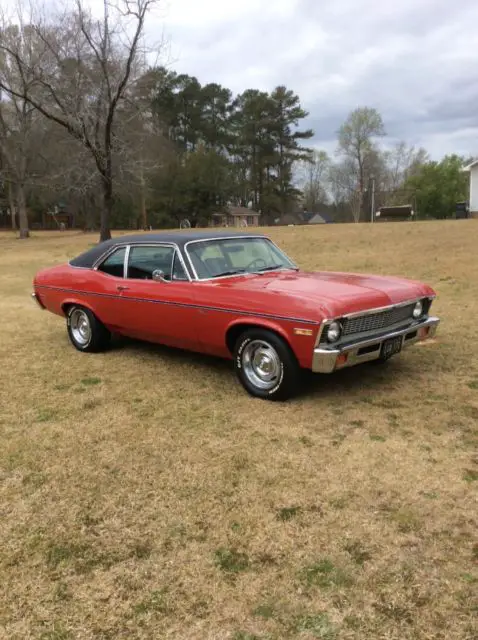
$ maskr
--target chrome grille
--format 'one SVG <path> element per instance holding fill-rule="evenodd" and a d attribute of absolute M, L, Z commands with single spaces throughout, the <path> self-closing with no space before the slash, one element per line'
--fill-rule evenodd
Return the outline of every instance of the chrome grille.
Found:
<path fill-rule="evenodd" d="M 412 320 L 413 316 L 414 303 L 408 305 L 393 308 L 379 312 L 345 319 L 343 327 L 343 336 L 359 333 L 373 331 L 379 331 L 388 327 L 407 320 Z"/>

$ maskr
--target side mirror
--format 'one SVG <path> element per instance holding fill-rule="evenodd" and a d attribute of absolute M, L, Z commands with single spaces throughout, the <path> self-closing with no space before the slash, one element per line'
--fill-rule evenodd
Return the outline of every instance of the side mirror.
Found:
<path fill-rule="evenodd" d="M 164 271 L 157 269 L 153 271 L 152 276 L 153 281 L 158 282 L 169 282 L 165 279 L 164 275 Z"/>

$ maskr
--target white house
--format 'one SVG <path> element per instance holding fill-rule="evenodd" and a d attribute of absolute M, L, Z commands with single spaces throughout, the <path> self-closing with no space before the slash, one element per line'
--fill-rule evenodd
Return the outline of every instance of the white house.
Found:
<path fill-rule="evenodd" d="M 470 174 L 469 193 L 469 209 L 471 217 L 478 217 L 478 160 L 476 160 L 462 169 Z"/>

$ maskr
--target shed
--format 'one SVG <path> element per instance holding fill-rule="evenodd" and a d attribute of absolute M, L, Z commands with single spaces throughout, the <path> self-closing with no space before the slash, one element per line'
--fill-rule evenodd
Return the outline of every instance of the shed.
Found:
<path fill-rule="evenodd" d="M 255 210 L 240 206 L 228 206 L 221 212 L 212 213 L 212 218 L 209 226 L 235 227 L 250 226 L 259 226 L 259 218 L 261 214 Z"/>
<path fill-rule="evenodd" d="M 378 211 L 375 214 L 375 218 L 377 222 L 398 221 L 405 221 L 413 219 L 414 213 L 412 205 L 408 204 L 407 205 L 391 206 L 386 206 L 380 207 Z"/>

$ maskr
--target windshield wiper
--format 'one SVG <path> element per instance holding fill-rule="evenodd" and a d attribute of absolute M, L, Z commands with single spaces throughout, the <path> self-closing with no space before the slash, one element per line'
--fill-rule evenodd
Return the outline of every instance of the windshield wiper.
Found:
<path fill-rule="evenodd" d="M 213 277 L 219 277 L 231 275 L 241 274 L 246 273 L 246 269 L 237 269 L 233 270 L 229 270 L 216 274 L 215 273 Z"/>
<path fill-rule="evenodd" d="M 281 269 L 298 270 L 296 267 L 288 267 L 284 265 L 278 264 L 279 265 L 274 265 L 262 268 L 257 270 L 258 273 L 264 273 L 262 272 L 277 270 Z"/>
<path fill-rule="evenodd" d="M 248 271 L 247 269 L 240 269 L 228 270 L 215 274 L 214 274 L 213 278 L 234 275 L 250 274 L 261 275 L 267 271 L 271 271 L 281 269 L 295 270 L 296 271 L 299 269 L 295 267 L 288 267 L 284 265 L 279 264 L 266 267 L 252 271 Z"/>

